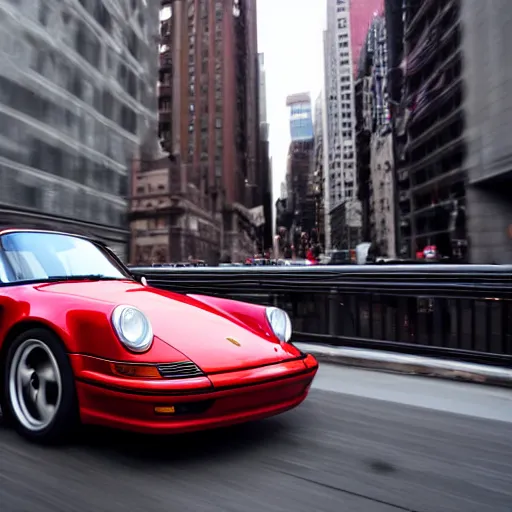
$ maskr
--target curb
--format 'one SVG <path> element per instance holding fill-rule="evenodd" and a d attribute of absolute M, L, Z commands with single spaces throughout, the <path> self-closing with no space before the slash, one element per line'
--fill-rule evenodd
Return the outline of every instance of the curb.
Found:
<path fill-rule="evenodd" d="M 368 369 L 390 371 L 404 374 L 424 376 L 505 387 L 512 387 L 512 369 L 485 365 L 418 356 L 401 354 L 390 352 L 343 347 L 337 347 L 317 344 L 299 343 L 293 343 L 297 348 L 316 357 L 319 362 L 325 362 Z"/>

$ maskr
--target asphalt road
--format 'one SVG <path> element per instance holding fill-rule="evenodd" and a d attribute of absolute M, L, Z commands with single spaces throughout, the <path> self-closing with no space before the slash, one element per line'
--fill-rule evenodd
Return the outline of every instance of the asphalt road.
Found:
<path fill-rule="evenodd" d="M 48 449 L 30 445 L 5 428 L 0 428 L 0 512 L 204 512 L 394 512 L 402 510 L 424 512 L 510 512 L 512 508 L 512 391 L 323 365 L 315 387 L 307 401 L 295 411 L 259 423 L 211 433 L 174 438 L 153 438 L 93 430 L 72 447 Z"/>

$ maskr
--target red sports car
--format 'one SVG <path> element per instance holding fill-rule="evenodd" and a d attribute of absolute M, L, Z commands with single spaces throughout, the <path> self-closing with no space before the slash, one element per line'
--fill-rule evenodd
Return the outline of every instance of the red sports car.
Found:
<path fill-rule="evenodd" d="M 289 316 L 282 309 L 205 296 L 177 294 L 149 287 L 144 278 L 139 283 L 108 247 L 87 238 L 59 232 L 28 230 L 2 230 L 0 234 L 0 359 L 2 414 L 27 438 L 44 442 L 59 440 L 81 422 L 147 433 L 176 433 L 219 427 L 268 417 L 296 407 L 305 399 L 318 368 L 315 358 L 300 351 L 290 343 L 292 331 Z"/>

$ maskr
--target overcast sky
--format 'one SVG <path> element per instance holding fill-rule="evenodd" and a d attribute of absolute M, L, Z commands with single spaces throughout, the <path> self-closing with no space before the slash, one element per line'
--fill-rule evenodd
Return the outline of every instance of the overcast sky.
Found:
<path fill-rule="evenodd" d="M 290 140 L 288 113 L 286 105 L 286 97 L 291 94 L 310 91 L 313 105 L 323 86 L 323 31 L 325 27 L 326 5 L 324 0 L 258 0 L 258 34 L 259 52 L 265 53 L 265 63 L 267 87 L 267 114 L 270 125 L 270 150 L 273 161 L 273 188 L 274 204 L 280 194 L 280 185 L 285 176 L 287 152 Z"/>

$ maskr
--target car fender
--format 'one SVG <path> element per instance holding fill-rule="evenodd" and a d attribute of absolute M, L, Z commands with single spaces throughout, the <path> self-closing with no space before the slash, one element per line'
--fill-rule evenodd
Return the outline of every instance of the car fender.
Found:
<path fill-rule="evenodd" d="M 26 327 L 41 326 L 52 330 L 61 340 L 68 353 L 88 355 L 114 361 L 139 362 L 137 363 L 179 361 L 188 359 L 180 352 L 155 336 L 151 349 L 144 353 L 132 353 L 120 342 L 112 326 L 110 319 L 116 304 L 105 301 L 92 300 L 78 296 L 67 296 L 48 294 L 44 300 L 34 300 L 36 291 L 25 287 L 19 287 L 12 297 L 0 297 L 0 348 L 3 353 L 4 343 L 9 341 Z"/>

